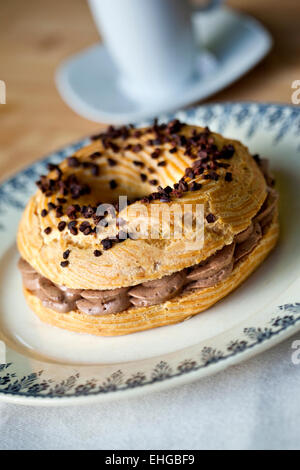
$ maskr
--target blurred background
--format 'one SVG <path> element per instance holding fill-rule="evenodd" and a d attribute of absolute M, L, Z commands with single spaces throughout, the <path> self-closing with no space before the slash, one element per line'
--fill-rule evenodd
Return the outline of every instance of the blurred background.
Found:
<path fill-rule="evenodd" d="M 100 40 L 90 12 L 86 0 L 0 0 L 0 54 L 1 60 L 0 79 L 6 82 L 7 90 L 7 104 L 0 106 L 0 176 L 1 180 L 33 161 L 67 143 L 94 132 L 101 128 L 101 124 L 91 122 L 78 116 L 64 103 L 59 95 L 54 82 L 54 73 L 61 60 Z M 300 78 L 300 45 L 299 34 L 300 2 L 296 0 L 286 0 L 282 2 L 275 0 L 229 0 L 226 5 L 251 15 L 258 20 L 270 31 L 274 41 L 273 48 L 266 58 L 247 74 L 224 90 L 209 98 L 204 102 L 249 100 L 291 103 L 291 82 Z"/>

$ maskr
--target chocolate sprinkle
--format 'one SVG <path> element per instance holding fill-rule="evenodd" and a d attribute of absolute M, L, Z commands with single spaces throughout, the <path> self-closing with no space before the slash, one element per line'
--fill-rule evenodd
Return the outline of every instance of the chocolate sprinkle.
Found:
<path fill-rule="evenodd" d="M 89 222 L 87 221 L 85 221 L 81 223 L 79 227 L 79 231 L 83 232 L 87 229 L 92 227 L 91 226 Z"/>
<path fill-rule="evenodd" d="M 201 150 L 199 151 L 201 152 L 198 152 L 197 156 L 202 160 L 208 157 L 208 155 L 207 151 Z"/>
<path fill-rule="evenodd" d="M 95 257 L 99 257 L 103 254 L 102 253 L 101 251 L 96 249 L 93 253 Z"/>
<path fill-rule="evenodd" d="M 160 154 L 161 154 L 161 150 L 157 148 L 157 149 L 154 150 L 151 154 L 151 158 L 155 159 L 159 158 Z"/>
<path fill-rule="evenodd" d="M 110 189 L 114 190 L 118 185 L 117 184 L 115 180 L 111 180 L 109 183 L 110 187 Z"/>
<path fill-rule="evenodd" d="M 120 150 L 120 147 L 116 144 L 113 142 L 109 142 L 109 146 L 115 154 L 116 153 Z"/>
<path fill-rule="evenodd" d="M 63 210 L 62 206 L 57 206 L 56 209 L 56 218 L 59 218 L 63 216 Z"/>
<path fill-rule="evenodd" d="M 193 191 L 200 190 L 202 186 L 201 184 L 196 182 L 192 182 L 190 186 L 190 190 Z"/>
<path fill-rule="evenodd" d="M 207 222 L 210 223 L 214 223 L 216 221 L 216 217 L 211 213 L 207 215 L 206 218 Z"/>
<path fill-rule="evenodd" d="M 176 198 L 180 198 L 183 197 L 183 192 L 178 189 L 173 189 L 171 193 L 172 196 Z"/>
<path fill-rule="evenodd" d="M 150 202 L 151 198 L 148 196 L 143 197 L 140 201 L 142 203 L 148 204 Z"/>
<path fill-rule="evenodd" d="M 132 147 L 132 151 L 136 153 L 140 152 L 142 149 L 142 145 L 140 144 L 136 144 Z"/>
<path fill-rule="evenodd" d="M 108 158 L 107 161 L 109 165 L 109 166 L 113 167 L 113 166 L 117 165 L 117 161 L 111 158 Z"/>
<path fill-rule="evenodd" d="M 68 228 L 69 230 L 72 235 L 76 235 L 78 234 L 78 230 L 76 226 L 77 225 L 77 221 L 71 221 L 70 223 L 69 221 Z"/>
<path fill-rule="evenodd" d="M 66 267 L 69 265 L 69 261 L 65 260 L 67 261 L 63 261 L 60 263 L 61 267 L 65 268 Z"/>
<path fill-rule="evenodd" d="M 140 177 L 143 182 L 147 181 L 147 175 L 143 173 L 142 174 L 141 172 Z"/>
<path fill-rule="evenodd" d="M 84 218 L 90 218 L 95 214 L 96 210 L 96 209 L 91 206 L 82 206 L 80 210 L 80 211 Z M 98 205 L 100 205 L 99 203 Z"/>
<path fill-rule="evenodd" d="M 99 170 L 99 166 L 96 164 L 91 164 L 90 166 L 91 170 L 91 174 L 94 176 L 98 176 L 100 172 Z"/>
<path fill-rule="evenodd" d="M 145 166 L 145 164 L 144 163 L 140 161 L 134 160 L 133 163 L 134 165 L 139 167 L 144 168 Z"/>
<path fill-rule="evenodd" d="M 70 250 L 69 249 L 63 252 L 63 259 L 66 259 L 64 260 L 68 259 L 68 258 L 70 254 Z"/>
<path fill-rule="evenodd" d="M 225 177 L 225 181 L 230 182 L 232 181 L 232 173 L 228 172 L 226 172 Z"/>
<path fill-rule="evenodd" d="M 96 159 L 102 155 L 101 152 L 97 151 L 90 155 L 90 157 L 92 160 Z"/>
<path fill-rule="evenodd" d="M 61 189 L 66 190 L 68 193 L 70 190 L 71 196 L 74 199 L 80 198 L 79 197 L 90 193 L 90 187 L 86 184 L 80 183 L 76 176 L 72 174 L 68 176 L 66 180 L 64 182 L 60 182 L 64 185 Z"/>
<path fill-rule="evenodd" d="M 258 165 L 261 163 L 261 159 L 259 155 L 258 154 L 254 154 L 256 155 L 253 155 L 253 158 Z"/>
<path fill-rule="evenodd" d="M 48 213 L 49 212 L 45 209 L 44 208 L 41 212 L 41 216 L 44 217 L 46 217 Z"/>
<path fill-rule="evenodd" d="M 222 150 L 221 151 L 221 158 L 226 159 L 230 159 L 233 155 L 235 151 L 235 150 L 232 144 L 227 144 L 229 145 L 224 146 Z"/>
<path fill-rule="evenodd" d="M 178 184 L 178 188 L 176 188 L 180 191 L 184 192 L 188 191 L 188 185 L 185 181 L 181 180 Z"/>
<path fill-rule="evenodd" d="M 191 179 L 194 179 L 195 175 L 193 169 L 189 167 L 187 168 L 186 168 L 185 172 L 185 176 Z"/>
<path fill-rule="evenodd" d="M 49 202 L 48 205 L 48 210 L 50 211 L 54 209 L 56 209 L 56 205 L 51 202 Z"/>
<path fill-rule="evenodd" d="M 80 166 L 80 162 L 78 158 L 74 156 L 70 157 L 67 158 L 67 163 L 69 167 L 74 168 L 78 168 Z"/>
<path fill-rule="evenodd" d="M 45 227 L 44 233 L 48 235 L 50 234 L 52 230 L 51 227 L 47 227 L 46 229 Z"/>
<path fill-rule="evenodd" d="M 140 130 L 137 130 L 133 132 L 133 136 L 136 138 L 137 138 L 141 137 L 142 133 Z"/>
<path fill-rule="evenodd" d="M 212 171 L 203 175 L 203 178 L 207 180 L 212 180 L 217 181 L 219 179 L 219 175 L 215 172 Z"/>
<path fill-rule="evenodd" d="M 58 167 L 58 165 L 52 163 L 48 163 L 47 166 L 47 167 L 49 171 L 53 171 L 57 169 Z"/>
<path fill-rule="evenodd" d="M 230 164 L 223 162 L 218 162 L 218 167 L 226 169 L 231 166 L 230 165 Z"/>
<path fill-rule="evenodd" d="M 113 244 L 111 239 L 107 238 L 105 240 L 104 238 L 101 242 L 102 245 L 104 250 L 107 250 L 111 248 Z"/>
<path fill-rule="evenodd" d="M 76 219 L 77 215 L 78 210 L 79 212 L 79 207 L 74 205 L 72 205 L 68 207 L 66 212 L 67 216 L 71 219 Z"/>
<path fill-rule="evenodd" d="M 65 229 L 66 225 L 66 222 L 64 221 L 60 221 L 62 222 L 59 222 L 58 226 L 58 230 L 61 232 Z"/>

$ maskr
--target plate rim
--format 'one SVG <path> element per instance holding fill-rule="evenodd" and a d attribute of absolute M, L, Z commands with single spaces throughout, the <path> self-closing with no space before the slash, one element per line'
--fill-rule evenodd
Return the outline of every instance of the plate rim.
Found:
<path fill-rule="evenodd" d="M 142 384 L 138 387 L 112 390 L 108 393 L 98 393 L 80 396 L 71 395 L 50 397 L 41 395 L 37 396 L 32 396 L 17 394 L 4 393 L 0 389 L 0 401 L 11 403 L 38 406 L 64 406 L 85 405 L 102 402 L 110 402 L 115 400 L 126 399 L 143 396 L 149 393 L 159 392 L 178 387 L 181 385 L 192 383 L 198 380 L 215 375 L 219 372 L 227 370 L 230 367 L 250 359 L 274 347 L 278 344 L 292 336 L 300 330 L 300 316 L 297 321 L 297 326 L 293 325 L 289 325 L 274 333 L 272 337 L 251 345 L 245 350 L 233 354 L 223 358 L 212 364 L 201 366 L 195 370 L 186 371 L 175 376 L 166 377 L 162 380 L 149 383 Z"/>

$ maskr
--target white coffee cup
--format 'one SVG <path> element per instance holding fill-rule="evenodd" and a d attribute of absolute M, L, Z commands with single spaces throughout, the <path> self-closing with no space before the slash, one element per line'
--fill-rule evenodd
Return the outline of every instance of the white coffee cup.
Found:
<path fill-rule="evenodd" d="M 124 92 L 131 97 L 138 100 L 159 100 L 177 92 L 192 79 L 195 69 L 196 56 L 197 52 L 192 29 L 191 19 L 194 8 L 188 0 L 88 0 L 94 19 L 111 57 L 120 71 L 119 84 Z M 209 7 L 218 6 L 222 0 L 213 0 L 209 2 Z"/>

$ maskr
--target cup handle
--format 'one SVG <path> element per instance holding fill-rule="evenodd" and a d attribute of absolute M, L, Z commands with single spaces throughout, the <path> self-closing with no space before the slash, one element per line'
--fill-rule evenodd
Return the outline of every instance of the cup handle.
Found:
<path fill-rule="evenodd" d="M 221 6 L 221 4 L 225 1 L 223 0 L 211 0 L 206 4 L 208 5 L 203 6 L 199 5 L 198 7 L 195 3 L 192 3 L 192 7 L 194 11 L 209 11 Z"/>

